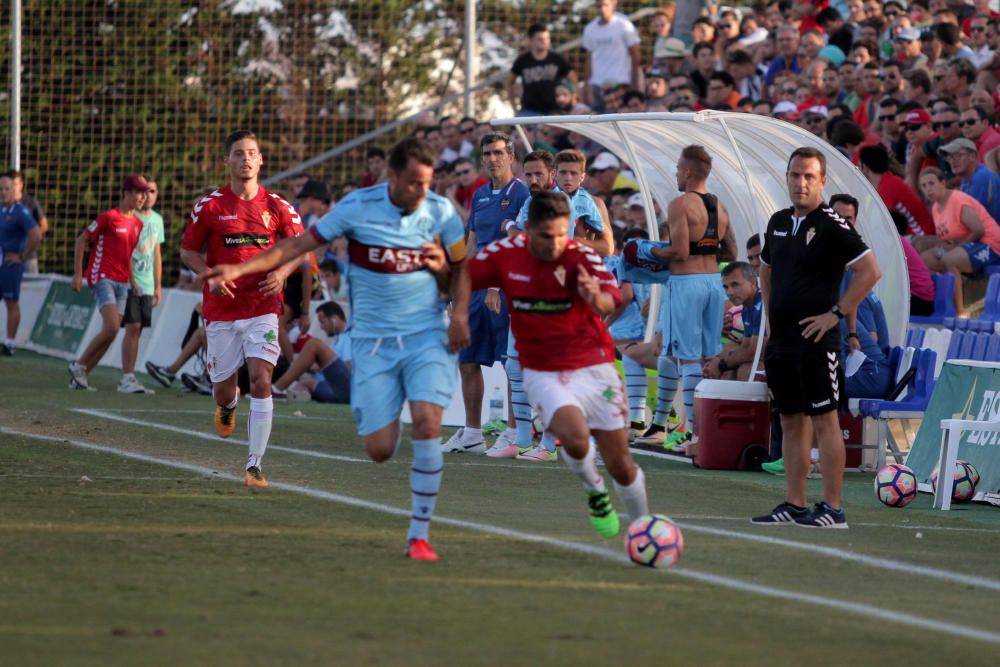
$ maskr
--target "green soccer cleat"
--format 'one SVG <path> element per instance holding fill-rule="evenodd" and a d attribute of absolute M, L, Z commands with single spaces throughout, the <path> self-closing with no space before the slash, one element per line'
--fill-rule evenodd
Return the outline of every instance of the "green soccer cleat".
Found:
<path fill-rule="evenodd" d="M 662 447 L 666 450 L 672 450 L 679 446 L 688 442 L 692 439 L 692 434 L 686 430 L 685 426 L 680 426 L 671 433 L 665 440 Z"/>
<path fill-rule="evenodd" d="M 785 469 L 783 459 L 782 458 L 775 461 L 763 463 L 760 468 L 767 473 L 780 476 L 785 474 Z"/>
<path fill-rule="evenodd" d="M 618 535 L 620 525 L 618 516 L 612 505 L 609 493 L 605 492 L 588 492 L 588 502 L 592 525 L 602 537 L 610 538 Z"/>
<path fill-rule="evenodd" d="M 507 424 L 505 420 L 499 417 L 493 419 L 482 425 L 481 430 L 483 434 L 490 436 L 497 436 L 504 432 L 507 428 Z"/>

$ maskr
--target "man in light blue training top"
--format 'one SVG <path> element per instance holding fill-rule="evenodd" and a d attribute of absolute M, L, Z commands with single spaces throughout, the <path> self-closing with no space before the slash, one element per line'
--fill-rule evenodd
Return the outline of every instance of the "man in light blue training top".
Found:
<path fill-rule="evenodd" d="M 428 542 L 428 531 L 441 481 L 443 458 L 440 447 L 442 413 L 453 395 L 456 371 L 455 352 L 469 343 L 468 321 L 463 317 L 469 294 L 461 289 L 466 246 L 461 220 L 448 200 L 429 191 L 437 158 L 429 144 L 413 137 L 399 142 L 390 152 L 386 182 L 352 192 L 305 234 L 289 238 L 240 265 L 216 266 L 204 274 L 210 285 L 221 285 L 245 274 L 267 271 L 327 244 L 334 238 L 346 236 L 351 264 L 352 362 L 351 407 L 369 457 L 383 463 L 394 455 L 401 435 L 399 418 L 404 400 L 408 400 L 412 416 L 413 462 L 410 475 L 412 510 L 406 554 L 410 559 L 437 560 L 437 554 Z M 451 263 L 451 293 L 456 309 L 446 333 L 439 284 L 449 272 L 446 263 Z"/>
<path fill-rule="evenodd" d="M 491 367 L 497 362 L 505 362 L 509 324 L 509 315 L 498 288 L 473 291 L 469 307 L 469 318 L 471 345 L 460 352 L 459 358 L 463 400 L 465 411 L 465 424 L 442 447 L 444 452 L 465 452 L 486 453 L 492 457 L 511 446 L 507 438 L 501 438 L 488 453 L 482 433 L 482 406 L 485 390 L 481 366 Z M 474 192 L 468 222 L 468 246 L 477 252 L 493 242 L 505 238 L 509 227 L 529 195 L 528 187 L 513 175 L 514 149 L 513 141 L 509 135 L 499 132 L 490 132 L 480 140 L 482 162 L 491 181 Z"/>

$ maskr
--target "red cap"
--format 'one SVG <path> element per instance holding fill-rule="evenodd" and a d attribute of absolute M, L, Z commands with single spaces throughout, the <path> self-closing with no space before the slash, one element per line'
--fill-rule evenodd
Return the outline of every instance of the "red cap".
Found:
<path fill-rule="evenodd" d="M 122 191 L 128 191 L 145 192 L 149 191 L 151 187 L 142 174 L 133 173 L 128 175 L 123 179 L 121 187 Z"/>
<path fill-rule="evenodd" d="M 908 124 L 925 124 L 923 125 L 931 124 L 931 118 L 927 111 L 923 109 L 915 109 L 908 112 L 904 118 L 904 122 Z"/>

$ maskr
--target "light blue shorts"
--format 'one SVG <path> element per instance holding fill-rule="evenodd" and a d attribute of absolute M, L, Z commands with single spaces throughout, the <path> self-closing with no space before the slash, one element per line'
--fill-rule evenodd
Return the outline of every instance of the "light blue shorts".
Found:
<path fill-rule="evenodd" d="M 450 403 L 457 381 L 457 356 L 449 350 L 446 331 L 433 330 L 400 337 L 366 338 L 352 336 L 351 407 L 360 435 L 365 436 L 376 432 L 399 418 L 404 401 L 424 401 L 445 407 Z"/>
<path fill-rule="evenodd" d="M 124 315 L 129 288 L 129 284 L 104 278 L 98 281 L 92 288 L 98 305 L 99 310 L 110 304 L 116 304 L 119 313 Z"/>
<path fill-rule="evenodd" d="M 664 288 L 664 300 L 660 316 L 663 334 L 664 354 L 682 360 L 698 360 L 721 353 L 721 337 L 726 297 L 719 273 L 708 274 L 672 275 Z"/>

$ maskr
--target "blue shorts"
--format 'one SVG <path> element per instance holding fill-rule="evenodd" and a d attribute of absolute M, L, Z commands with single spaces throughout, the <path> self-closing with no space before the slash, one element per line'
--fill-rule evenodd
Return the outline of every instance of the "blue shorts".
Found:
<path fill-rule="evenodd" d="M 351 405 L 360 436 L 369 435 L 399 419 L 404 401 L 424 401 L 445 407 L 450 403 L 457 380 L 456 355 L 450 352 L 446 331 L 431 330 L 398 338 L 363 338 L 352 336 Z"/>
<path fill-rule="evenodd" d="M 350 402 L 351 390 L 351 372 L 343 360 L 336 359 L 320 371 L 324 379 L 317 383 L 313 390 L 312 395 L 313 400 L 326 403 L 338 403 L 345 404 Z"/>
<path fill-rule="evenodd" d="M 968 256 L 974 273 L 979 274 L 983 272 L 988 266 L 1000 265 L 1000 254 L 998 254 L 991 248 L 982 242 L 969 242 L 961 246 Z"/>
<path fill-rule="evenodd" d="M 664 302 L 661 308 L 660 317 L 663 333 L 663 354 L 683 360 L 698 360 L 717 355 L 722 351 L 721 337 L 726 297 L 719 273 L 708 274 L 672 275 L 664 288 Z"/>
<path fill-rule="evenodd" d="M 508 346 L 509 319 L 505 301 L 501 298 L 501 313 L 494 313 L 486 307 L 484 301 L 487 290 L 480 290 L 472 293 L 469 306 L 470 346 L 459 352 L 459 362 L 464 363 L 474 363 L 491 367 L 496 361 L 505 362 Z"/>
<path fill-rule="evenodd" d="M 108 279 L 101 279 L 92 287 L 97 303 L 99 310 L 110 304 L 116 304 L 119 313 L 124 316 L 129 288 L 129 284 Z"/>
<path fill-rule="evenodd" d="M 0 299 L 17 302 L 19 300 L 22 280 L 26 267 L 24 261 L 16 264 L 5 264 L 0 267 Z"/>

